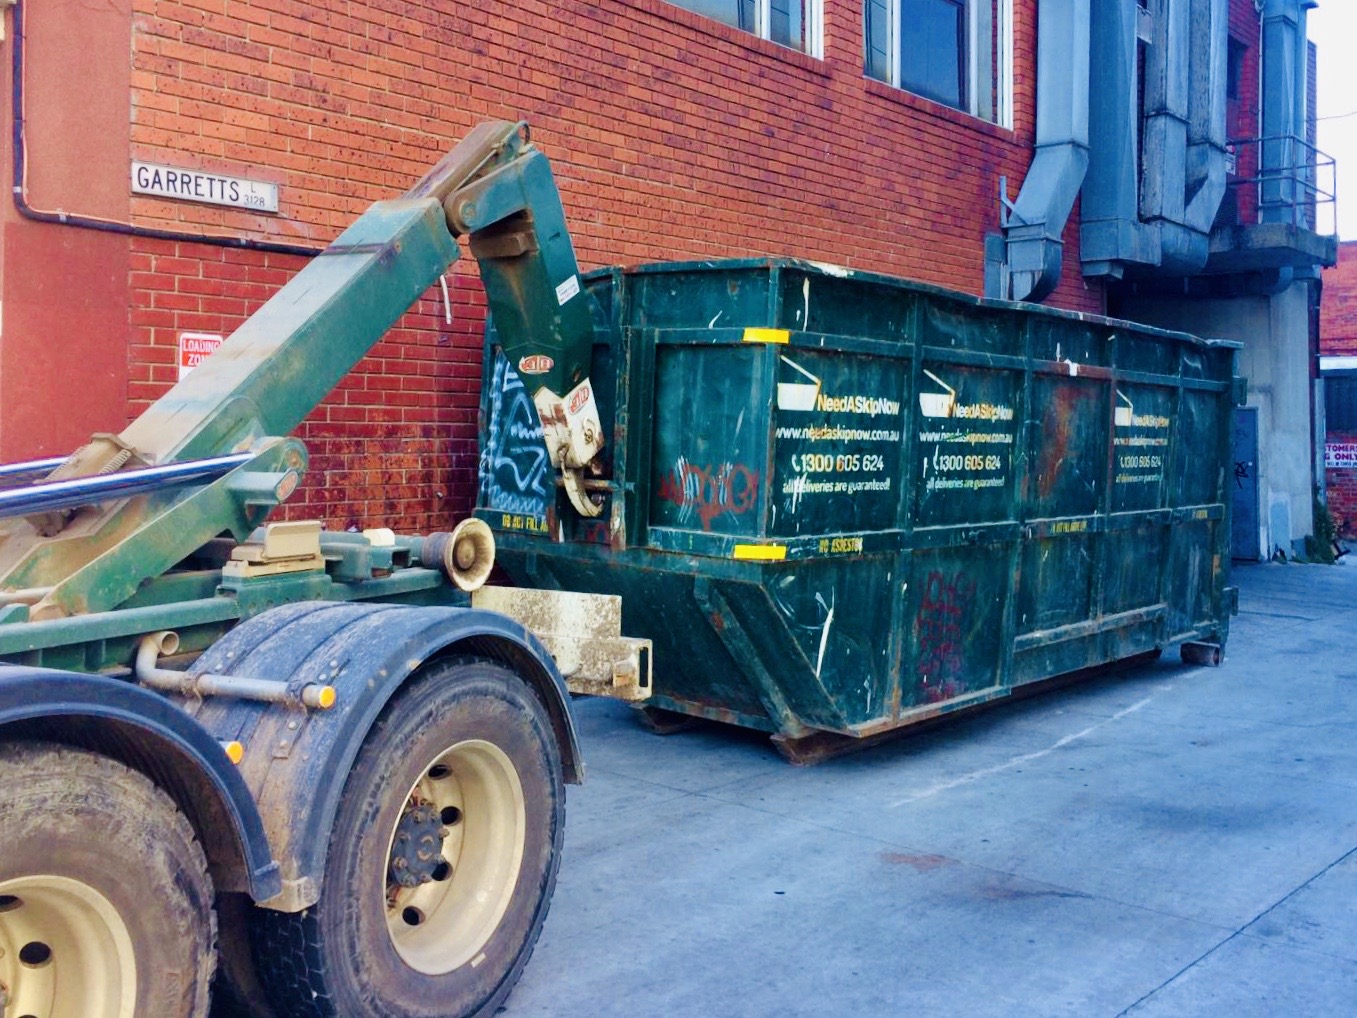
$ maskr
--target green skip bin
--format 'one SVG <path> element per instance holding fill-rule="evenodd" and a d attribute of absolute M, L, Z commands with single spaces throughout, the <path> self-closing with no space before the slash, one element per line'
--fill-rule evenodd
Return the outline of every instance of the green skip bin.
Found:
<path fill-rule="evenodd" d="M 594 313 L 593 383 L 607 442 L 588 492 L 603 511 L 590 519 L 577 514 L 555 484 L 530 392 L 487 330 L 478 512 L 497 532 L 498 561 L 518 586 L 621 595 L 623 632 L 653 642 L 653 680 L 646 707 L 768 730 L 792 759 L 807 759 L 947 712 L 992 701 L 1026 684 L 1182 644 L 1187 660 L 1219 663 L 1236 597 L 1228 585 L 1228 477 L 1233 407 L 1244 391 L 1234 374 L 1237 344 L 1040 307 L 989 301 L 867 273 L 791 260 L 743 260 L 600 270 L 585 278 Z"/>

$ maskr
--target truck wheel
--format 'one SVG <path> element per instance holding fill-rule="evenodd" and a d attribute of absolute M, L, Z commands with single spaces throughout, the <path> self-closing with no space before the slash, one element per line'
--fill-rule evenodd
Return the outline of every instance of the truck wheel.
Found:
<path fill-rule="evenodd" d="M 169 798 L 141 773 L 93 752 L 48 744 L 20 742 L 0 746 L 0 984 L 0 1014 L 46 1018 L 200 1018 L 207 1014 L 215 957 L 213 894 L 204 856 L 190 824 Z"/>
<path fill-rule="evenodd" d="M 563 832 L 564 792 L 560 755 L 546 710 L 532 690 L 508 669 L 486 661 L 461 659 L 437 664 L 403 690 L 373 726 L 346 781 L 331 834 L 319 902 L 299 915 L 256 910 L 255 963 L 279 1013 L 300 1018 L 441 1018 L 492 1013 L 513 988 L 539 936 L 554 886 Z"/>

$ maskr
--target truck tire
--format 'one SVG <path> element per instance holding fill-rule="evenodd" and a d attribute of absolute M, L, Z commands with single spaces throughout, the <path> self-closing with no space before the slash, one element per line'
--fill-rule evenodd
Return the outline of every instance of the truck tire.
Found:
<path fill-rule="evenodd" d="M 514 986 L 540 934 L 555 883 L 564 824 L 564 787 L 560 755 L 546 710 L 527 684 L 503 666 L 475 658 L 436 663 L 402 690 L 376 722 L 345 782 L 330 839 L 319 902 L 298 915 L 256 909 L 254 939 L 256 966 L 277 1012 L 290 1018 L 440 1018 L 493 1013 Z"/>
<path fill-rule="evenodd" d="M 0 744 L 0 980 L 9 999 L 0 1014 L 49 1018 L 201 1018 L 207 1014 L 216 958 L 213 891 L 204 856 L 191 825 L 171 800 L 144 775 L 104 756 L 84 750 L 37 742 Z"/>

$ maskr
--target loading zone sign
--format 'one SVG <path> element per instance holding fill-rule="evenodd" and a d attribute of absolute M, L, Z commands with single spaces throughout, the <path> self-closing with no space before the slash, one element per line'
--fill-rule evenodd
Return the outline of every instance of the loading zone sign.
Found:
<path fill-rule="evenodd" d="M 261 212 L 277 213 L 279 205 L 278 184 L 156 164 L 133 162 L 131 170 L 131 193 L 211 204 L 243 208 Z"/>
<path fill-rule="evenodd" d="M 191 371 L 224 342 L 223 335 L 192 332 L 179 333 L 178 352 L 178 380 L 182 381 Z"/>

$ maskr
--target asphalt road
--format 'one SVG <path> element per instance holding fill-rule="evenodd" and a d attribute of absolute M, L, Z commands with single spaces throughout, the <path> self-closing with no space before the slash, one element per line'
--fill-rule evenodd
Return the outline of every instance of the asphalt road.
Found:
<path fill-rule="evenodd" d="M 1357 565 L 1269 565 L 1236 569 L 1242 603 L 1222 668 L 1184 667 L 1173 653 L 1160 662 L 1011 704 L 934 731 L 808 768 L 788 766 L 761 736 L 713 725 L 662 738 L 640 728 L 625 705 L 595 699 L 577 703 L 590 781 L 569 791 L 565 856 L 551 914 L 527 971 L 504 1016 L 952 1016 L 1357 1016 Z"/>

